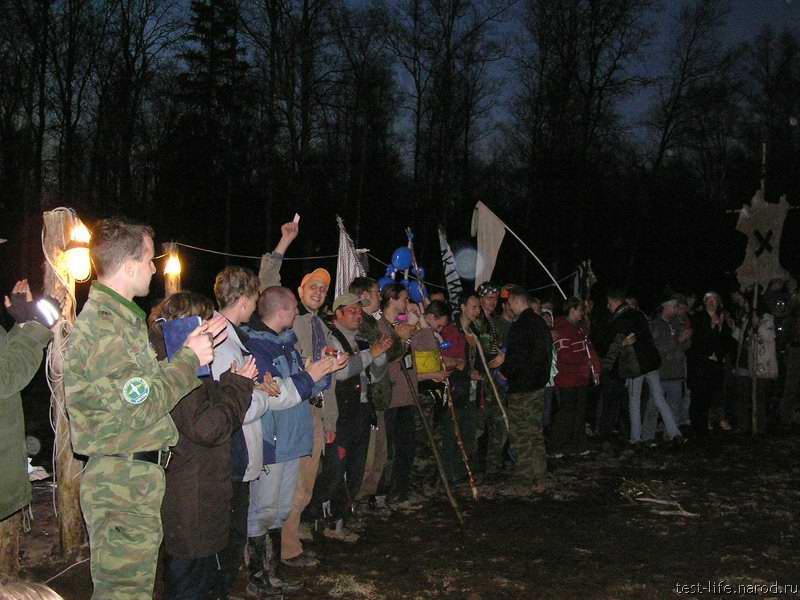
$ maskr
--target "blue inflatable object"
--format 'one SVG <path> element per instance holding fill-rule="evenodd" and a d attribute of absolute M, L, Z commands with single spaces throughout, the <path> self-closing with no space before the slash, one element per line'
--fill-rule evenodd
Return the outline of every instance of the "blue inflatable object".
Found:
<path fill-rule="evenodd" d="M 395 280 L 391 277 L 386 277 L 386 276 L 379 279 L 378 282 L 379 289 L 382 291 L 386 286 L 395 283 Z"/>
<path fill-rule="evenodd" d="M 450 341 L 443 341 L 439 344 L 439 348 L 441 351 L 445 351 L 451 348 L 452 345 Z"/>
<path fill-rule="evenodd" d="M 416 269 L 412 269 L 412 274 L 413 274 L 418 278 L 422 280 L 424 280 L 426 275 L 425 271 L 423 267 L 419 267 Z"/>
<path fill-rule="evenodd" d="M 419 282 L 415 280 L 409 281 L 407 287 L 409 294 L 410 299 L 415 303 L 419 303 L 423 302 L 424 294 L 421 286 Z"/>
<path fill-rule="evenodd" d="M 397 270 L 406 270 L 412 265 L 412 255 L 411 250 L 407 247 L 399 247 L 393 252 L 391 263 Z"/>

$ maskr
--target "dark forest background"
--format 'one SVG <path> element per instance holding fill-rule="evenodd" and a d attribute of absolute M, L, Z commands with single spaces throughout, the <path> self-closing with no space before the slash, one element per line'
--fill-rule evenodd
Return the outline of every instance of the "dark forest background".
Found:
<path fill-rule="evenodd" d="M 649 0 L 219 0 L 0 0 L 0 236 L 11 241 L 0 248 L 0 282 L 7 290 L 19 276 L 41 281 L 41 211 L 58 206 L 73 206 L 89 226 L 97 218 L 121 213 L 154 224 L 160 241 L 174 240 L 233 253 L 259 254 L 276 243 L 280 223 L 302 214 L 301 233 L 292 255 L 335 254 L 338 240 L 334 215 L 341 215 L 356 243 L 388 261 L 392 249 L 405 243 L 403 227 L 413 226 L 421 261 L 433 281 L 441 282 L 436 227 L 444 225 L 454 246 L 468 242 L 472 206 L 480 198 L 513 227 L 560 277 L 571 272 L 579 261 L 590 257 L 603 280 L 632 285 L 640 294 L 653 297 L 668 284 L 680 290 L 731 289 L 746 240 L 734 232 L 736 216 L 724 211 L 742 206 L 760 185 L 762 142 L 768 146 L 767 198 L 800 203 L 800 40 L 797 31 L 762 29 L 745 44 L 725 44 L 722 33 L 729 7 L 720 0 L 686 1 L 670 23 L 669 44 L 657 75 L 640 75 L 645 51 L 666 19 L 655 19 L 666 7 Z M 495 278 L 538 286 L 547 280 L 514 240 L 506 239 Z M 207 293 L 225 258 L 183 250 L 184 286 Z M 800 273 L 800 216 L 792 211 L 785 227 L 782 254 L 785 267 Z M 647 98 L 645 117 L 632 122 L 625 110 L 633 97 Z M 310 264 L 288 263 L 288 283 Z"/>

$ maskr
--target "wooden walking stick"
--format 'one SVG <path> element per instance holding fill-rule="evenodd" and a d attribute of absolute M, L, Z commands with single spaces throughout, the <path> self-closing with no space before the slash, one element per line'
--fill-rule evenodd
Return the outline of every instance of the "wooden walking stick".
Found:
<path fill-rule="evenodd" d="M 468 457 L 463 440 L 459 423 L 458 422 L 453 399 L 449 378 L 444 381 L 445 389 L 445 395 L 446 401 L 453 425 L 453 431 L 462 456 L 462 460 L 468 475 L 468 480 L 473 498 L 477 501 L 479 496 L 475 478 L 472 470 L 470 466 Z M 439 356 L 440 368 L 442 372 L 446 373 L 447 369 L 444 363 L 444 358 L 440 352 Z"/>
<path fill-rule="evenodd" d="M 446 400 L 453 425 L 453 429 L 457 444 L 460 450 L 467 474 L 470 487 L 473 498 L 477 501 L 479 497 L 479 494 L 474 475 L 469 463 L 468 457 L 463 440 L 455 409 L 449 382 L 445 382 Z M 442 366 L 444 369 L 443 361 Z"/>
<path fill-rule="evenodd" d="M 432 431 L 422 408 L 417 391 L 403 362 L 400 358 L 400 366 L 407 384 L 413 400 L 417 408 L 432 449 L 440 477 L 444 485 L 447 496 L 454 511 L 461 527 L 463 528 L 464 522 L 458 503 L 453 494 L 446 476 L 440 455 L 435 442 Z"/>
<path fill-rule="evenodd" d="M 493 379 L 479 338 L 474 332 L 470 332 L 466 335 L 470 335 L 474 337 L 476 341 L 476 345 L 481 362 L 487 378 L 492 389 L 494 396 L 501 411 L 507 431 L 510 432 L 509 420 L 505 408 L 502 403 L 500 396 Z"/>

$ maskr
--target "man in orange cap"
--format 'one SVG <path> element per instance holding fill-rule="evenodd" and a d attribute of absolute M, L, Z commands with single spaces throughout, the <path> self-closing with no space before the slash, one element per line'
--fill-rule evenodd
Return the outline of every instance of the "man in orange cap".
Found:
<path fill-rule="evenodd" d="M 314 441 L 312 455 L 301 459 L 292 510 L 283 527 L 281 543 L 281 558 L 284 565 L 294 567 L 309 567 L 318 565 L 318 560 L 303 548 L 301 540 L 300 516 L 311 500 L 314 486 L 319 467 L 321 452 L 326 442 L 332 444 L 336 429 L 326 432 L 323 428 L 323 414 L 321 406 L 312 406 L 312 413 L 314 424 Z M 297 290 L 300 300 L 299 313 L 294 322 L 293 329 L 298 341 L 296 346 L 304 360 L 319 361 L 325 348 L 333 345 L 332 333 L 317 314 L 324 303 L 331 280 L 331 274 L 324 268 L 317 268 L 303 277 Z M 274 251 L 263 256 L 259 273 L 260 286 L 262 290 L 269 286 L 280 285 L 280 266 L 285 252 L 299 233 L 299 223 L 291 222 L 281 226 L 282 237 Z M 333 383 L 328 375 L 326 389 Z M 310 530 L 302 536 L 311 538 Z"/>

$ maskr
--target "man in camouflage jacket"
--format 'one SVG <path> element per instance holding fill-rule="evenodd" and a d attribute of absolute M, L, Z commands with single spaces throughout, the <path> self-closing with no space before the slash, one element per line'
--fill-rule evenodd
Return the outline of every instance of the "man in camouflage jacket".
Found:
<path fill-rule="evenodd" d="M 185 395 L 200 385 L 196 368 L 213 360 L 213 337 L 217 326 L 204 324 L 191 333 L 184 346 L 169 362 L 159 362 L 149 343 L 145 314 L 132 300 L 148 294 L 153 268 L 153 230 L 116 218 L 101 221 L 95 229 L 90 249 L 98 277 L 71 335 L 63 369 L 73 450 L 90 458 L 82 475 L 80 498 L 90 540 L 93 599 L 143 600 L 152 598 L 158 550 L 163 535 L 160 512 L 165 488 L 164 467 L 169 447 L 177 443 L 178 433 L 169 413 Z"/>

